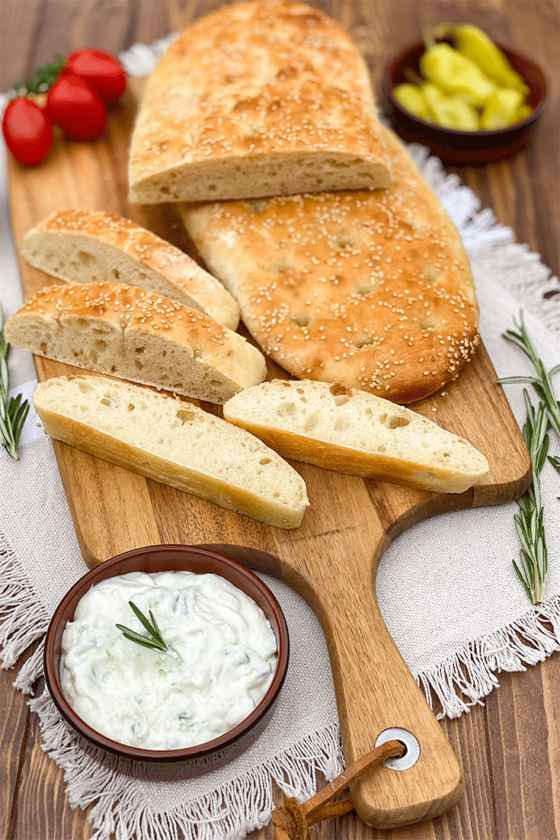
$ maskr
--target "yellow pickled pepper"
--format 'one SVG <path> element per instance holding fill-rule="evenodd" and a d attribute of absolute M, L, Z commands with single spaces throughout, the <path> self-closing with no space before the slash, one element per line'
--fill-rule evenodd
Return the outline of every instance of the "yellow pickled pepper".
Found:
<path fill-rule="evenodd" d="M 420 69 L 423 75 L 431 82 L 440 87 L 448 94 L 465 94 L 472 99 L 473 105 L 482 106 L 495 90 L 496 86 L 471 59 L 456 50 L 445 42 L 439 42 L 430 47 L 420 58 Z"/>
<path fill-rule="evenodd" d="M 480 120 L 480 128 L 484 130 L 494 130 L 508 127 L 523 118 L 519 116 L 520 109 L 523 103 L 523 94 L 518 90 L 511 88 L 497 88 L 495 92 L 490 96 L 485 105 Z"/>
<path fill-rule="evenodd" d="M 454 44 L 457 50 L 476 64 L 486 75 L 490 79 L 499 85 L 506 88 L 512 88 L 519 91 L 525 96 L 529 93 L 529 89 L 520 75 L 514 70 L 504 54 L 489 37 L 484 31 L 472 24 L 461 24 L 450 29 Z"/>
<path fill-rule="evenodd" d="M 448 96 L 435 84 L 427 82 L 422 85 L 424 98 L 435 121 L 440 126 L 456 130 L 475 131 L 479 129 L 479 121 L 477 112 L 473 107 L 461 98 L 454 96 Z"/>
<path fill-rule="evenodd" d="M 404 83 L 397 86 L 393 89 L 393 95 L 402 106 L 414 115 L 428 121 L 433 121 L 430 111 L 421 88 L 411 83 Z"/>

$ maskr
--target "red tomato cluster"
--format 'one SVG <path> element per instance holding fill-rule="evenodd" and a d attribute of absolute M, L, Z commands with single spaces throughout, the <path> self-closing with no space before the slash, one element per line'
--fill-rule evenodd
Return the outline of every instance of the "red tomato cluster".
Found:
<path fill-rule="evenodd" d="M 95 140 L 99 137 L 105 125 L 107 104 L 116 102 L 124 91 L 126 84 L 126 75 L 119 61 L 105 52 L 92 49 L 85 49 L 73 53 L 69 56 L 56 80 L 49 89 L 45 109 L 40 108 L 32 99 L 20 98 L 11 101 L 5 111 L 2 124 L 3 132 L 8 149 L 22 164 L 33 166 L 43 161 L 49 152 L 52 141 L 52 125 L 58 125 L 69 139 L 87 141 Z"/>

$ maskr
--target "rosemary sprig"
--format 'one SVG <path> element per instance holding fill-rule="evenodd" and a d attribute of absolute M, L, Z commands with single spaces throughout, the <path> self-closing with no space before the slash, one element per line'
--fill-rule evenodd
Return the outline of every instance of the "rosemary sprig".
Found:
<path fill-rule="evenodd" d="M 525 388 L 523 394 L 527 412 L 527 418 L 522 430 L 529 452 L 533 469 L 532 482 L 528 489 L 517 501 L 520 512 L 514 518 L 516 530 L 521 543 L 520 554 L 520 566 L 513 560 L 513 565 L 529 599 L 534 604 L 538 604 L 543 600 L 545 583 L 548 569 L 548 561 L 543 508 L 540 489 L 540 475 L 547 458 L 549 443 L 548 428 L 553 428 L 560 438 L 560 403 L 556 398 L 551 377 L 560 370 L 560 364 L 547 372 L 520 317 L 520 323 L 514 322 L 517 331 L 507 330 L 503 337 L 517 346 L 531 360 L 536 376 L 518 376 L 499 379 L 499 384 L 530 383 L 540 400 L 536 411 Z M 547 459 L 560 473 L 560 459 L 551 456 Z"/>
<path fill-rule="evenodd" d="M 5 339 L 3 330 L 4 326 L 3 311 L 0 305 L 0 441 L 5 447 L 9 455 L 16 460 L 19 458 L 18 446 L 25 421 L 29 411 L 29 403 L 22 398 L 21 394 L 11 398 L 8 397 L 9 385 L 9 377 L 7 361 L 9 346 Z"/>
<path fill-rule="evenodd" d="M 115 625 L 123 634 L 128 639 L 140 645 L 165 652 L 169 652 L 170 648 L 164 640 L 158 626 L 155 617 L 150 609 L 149 612 L 151 622 L 139 609 L 132 601 L 128 601 L 129 605 L 136 616 L 148 632 L 148 637 L 138 633 L 120 624 Z"/>
<path fill-rule="evenodd" d="M 526 329 L 521 315 L 520 323 L 514 322 L 518 332 L 507 330 L 503 337 L 517 346 L 530 360 L 536 372 L 536 376 L 519 376 L 503 378 L 498 380 L 499 384 L 527 383 L 532 384 L 539 398 L 546 408 L 550 424 L 560 438 L 560 401 L 556 399 L 552 380 L 552 376 L 560 371 L 560 364 L 547 372 Z"/>
<path fill-rule="evenodd" d="M 546 460 L 549 444 L 547 411 L 543 403 L 539 403 L 536 411 L 529 398 L 528 392 L 524 388 L 524 396 L 527 412 L 527 419 L 523 427 L 523 435 L 526 441 L 533 467 L 533 474 L 531 484 L 528 489 L 517 501 L 520 512 L 514 518 L 516 530 L 521 543 L 520 554 L 521 569 L 513 559 L 513 564 L 517 575 L 523 586 L 530 601 L 534 604 L 540 603 L 544 596 L 544 590 L 548 567 L 548 559 L 544 521 L 544 509 L 542 504 L 540 488 L 540 474 Z"/>

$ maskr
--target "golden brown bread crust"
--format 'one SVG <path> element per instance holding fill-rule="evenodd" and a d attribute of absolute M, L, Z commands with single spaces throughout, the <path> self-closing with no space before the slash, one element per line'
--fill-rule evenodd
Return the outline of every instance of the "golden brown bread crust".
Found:
<path fill-rule="evenodd" d="M 130 200 L 145 203 L 175 200 L 194 201 L 290 194 L 304 190 L 370 188 L 384 187 L 390 182 L 390 163 L 382 140 L 367 68 L 355 45 L 339 24 L 308 4 L 278 0 L 255 0 L 227 5 L 197 21 L 173 42 L 149 79 L 132 137 L 129 168 Z"/>
<path fill-rule="evenodd" d="M 265 360 L 261 353 L 241 336 L 229 330 L 201 313 L 169 299 L 119 283 L 91 283 L 45 287 L 8 320 L 5 327 L 6 339 L 15 347 L 66 363 L 204 400 L 221 403 L 243 388 L 262 381 L 266 374 Z"/>
<path fill-rule="evenodd" d="M 76 248 L 85 240 L 95 246 L 99 244 L 114 248 L 132 260 L 131 270 L 136 271 L 135 285 L 151 290 L 142 280 L 142 269 L 149 268 L 165 276 L 173 288 L 174 294 L 168 293 L 170 297 L 199 310 L 233 330 L 237 328 L 239 320 L 239 311 L 236 303 L 219 282 L 205 271 L 185 253 L 156 235 L 116 213 L 73 209 L 55 212 L 27 233 L 23 239 L 21 248 L 22 256 L 31 264 L 61 279 L 82 281 L 81 277 L 64 276 L 72 267 L 68 265 L 67 255 L 60 255 L 60 270 L 51 270 L 57 262 L 57 236 L 68 237 L 77 242 Z M 104 254 L 103 264 L 95 265 L 94 273 L 98 273 L 97 282 L 118 280 L 119 273 L 113 266 L 111 250 Z M 47 245 L 42 234 L 52 235 L 52 241 Z M 89 268 L 87 264 L 82 269 L 83 273 Z M 89 254 L 81 254 L 85 259 Z"/>
<path fill-rule="evenodd" d="M 267 354 L 298 378 L 337 382 L 396 402 L 409 403 L 430 395 L 456 376 L 473 354 L 478 343 L 478 310 L 468 258 L 456 229 L 399 141 L 387 130 L 386 141 L 393 160 L 394 181 L 386 191 L 305 195 L 247 202 L 226 202 L 180 208 L 183 220 L 205 262 L 239 302 L 244 323 Z"/>

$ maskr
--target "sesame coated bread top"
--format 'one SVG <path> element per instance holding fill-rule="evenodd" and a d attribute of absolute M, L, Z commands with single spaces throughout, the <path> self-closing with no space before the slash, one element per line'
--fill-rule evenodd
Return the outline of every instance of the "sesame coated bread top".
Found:
<path fill-rule="evenodd" d="M 303 191 L 386 187 L 390 180 L 390 163 L 381 134 L 367 67 L 352 40 L 338 23 L 309 4 L 279 0 L 253 0 L 226 5 L 192 24 L 172 43 L 149 79 L 132 137 L 129 165 L 130 200 L 147 204 L 174 200 L 195 201 L 291 194 Z"/>
<path fill-rule="evenodd" d="M 236 303 L 220 282 L 209 274 L 184 252 L 152 232 L 115 213 L 77 209 L 56 211 L 25 234 L 21 248 L 22 255 L 33 266 L 64 281 L 80 283 L 115 281 L 142 288 L 161 296 L 174 299 L 207 315 L 233 331 L 238 327 L 239 311 Z"/>
<path fill-rule="evenodd" d="M 409 403 L 435 392 L 458 374 L 478 346 L 478 311 L 469 261 L 456 228 L 396 137 L 386 130 L 386 141 L 393 160 L 394 181 L 387 190 L 302 195 L 255 201 L 224 202 L 181 208 L 182 218 L 199 251 L 212 272 L 221 279 L 240 305 L 243 321 L 267 354 L 297 377 L 340 383 L 347 387 L 358 388 L 396 402 Z"/>

